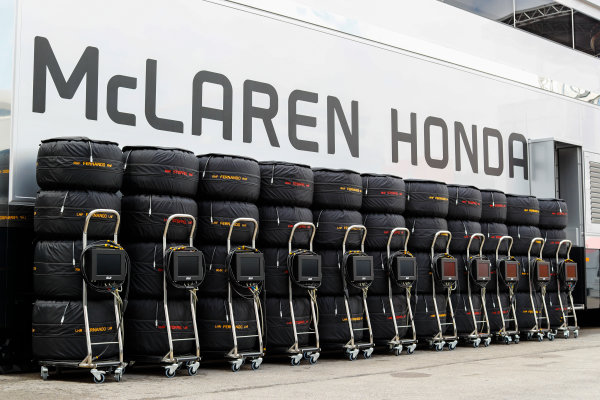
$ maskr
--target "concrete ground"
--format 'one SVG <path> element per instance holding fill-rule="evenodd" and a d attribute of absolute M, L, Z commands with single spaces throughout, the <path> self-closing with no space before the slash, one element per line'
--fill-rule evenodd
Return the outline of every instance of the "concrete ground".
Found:
<path fill-rule="evenodd" d="M 600 328 L 582 330 L 578 339 L 557 339 L 553 342 L 522 342 L 517 345 L 493 345 L 488 348 L 461 347 L 451 352 L 446 350 L 441 353 L 419 349 L 410 357 L 404 353 L 398 357 L 386 354 L 376 354 L 369 360 L 360 359 L 351 362 L 334 355 L 322 358 L 313 366 L 304 363 L 298 367 L 291 367 L 285 359 L 265 362 L 258 371 L 251 371 L 247 365 L 238 373 L 232 373 L 226 364 L 203 364 L 197 376 L 191 377 L 181 371 L 174 379 L 166 379 L 160 369 L 135 367 L 127 371 L 121 384 L 109 379 L 102 385 L 92 384 L 90 373 L 63 373 L 61 377 L 51 376 L 48 381 L 42 381 L 38 374 L 0 375 L 0 399 L 69 399 L 88 398 L 121 399 L 252 399 L 256 398 L 267 399 L 299 398 L 356 399 L 372 398 L 381 399 L 415 398 L 432 399 L 513 399 L 517 398 L 542 399 L 565 397 L 572 399 L 600 399 Z"/>

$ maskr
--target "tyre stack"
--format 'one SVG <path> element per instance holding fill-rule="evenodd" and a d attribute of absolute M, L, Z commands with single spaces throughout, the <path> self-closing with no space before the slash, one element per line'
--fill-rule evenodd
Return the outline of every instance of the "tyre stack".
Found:
<path fill-rule="evenodd" d="M 387 244 L 390 233 L 394 228 L 405 227 L 405 221 L 402 215 L 405 209 L 406 197 L 405 183 L 402 178 L 392 175 L 362 174 L 363 195 L 361 211 L 364 224 L 368 232 L 365 244 L 365 249 L 368 255 L 373 256 L 374 270 L 374 280 L 369 290 L 367 301 L 374 338 L 376 345 L 384 345 L 396 335 L 390 304 L 387 265 Z M 397 324 L 401 326 L 406 325 L 406 318 L 408 310 L 405 291 L 396 285 L 392 285 L 392 301 Z M 404 248 L 405 234 L 399 231 L 393 237 L 390 248 L 392 253 Z M 407 328 L 399 328 L 398 334 L 401 339 L 407 333 Z"/>
<path fill-rule="evenodd" d="M 547 287 L 547 305 L 551 327 L 555 329 L 563 324 L 563 312 L 566 313 L 567 309 L 567 297 L 566 288 L 563 284 L 559 293 L 558 281 L 559 277 L 558 264 L 556 260 L 556 253 L 558 249 L 559 243 L 567 238 L 566 228 L 568 224 L 568 211 L 566 201 L 561 199 L 545 199 L 538 199 L 540 209 L 539 224 L 541 236 L 546 240 L 543 251 L 543 255 L 545 260 L 551 261 L 551 280 Z M 563 260 L 567 255 L 568 246 L 564 245 L 560 248 L 559 260 Z M 563 309 L 561 311 L 561 300 Z"/>
<path fill-rule="evenodd" d="M 121 235 L 131 262 L 131 274 L 129 302 L 125 317 L 126 355 L 133 360 L 149 357 L 163 357 L 169 350 L 163 299 L 163 235 L 167 219 L 174 214 L 190 214 L 197 217 L 197 207 L 195 199 L 198 183 L 198 162 L 193 152 L 184 149 L 141 146 L 123 148 L 124 175 L 122 191 L 123 195 L 122 204 L 123 214 Z M 167 284 L 169 316 L 173 339 L 188 337 L 193 333 L 192 318 L 188 291 L 174 288 Z M 188 245 L 192 224 L 190 220 L 177 218 L 170 223 L 167 238 L 167 247 L 178 245 Z M 174 354 L 189 354 L 195 351 L 194 343 L 190 341 L 174 341 Z"/>
<path fill-rule="evenodd" d="M 357 172 L 346 170 L 335 170 L 320 168 L 314 168 L 314 194 L 312 207 L 314 222 L 316 227 L 315 244 L 316 251 L 322 256 L 322 283 L 319 289 L 318 305 L 319 309 L 319 331 L 322 348 L 333 348 L 342 346 L 350 340 L 350 334 L 344 300 L 343 277 L 342 271 L 343 255 L 342 245 L 346 229 L 352 225 L 361 225 L 363 221 L 360 211 L 362 200 L 362 193 L 363 189 L 361 176 Z M 352 325 L 355 330 L 363 327 L 364 309 L 360 290 L 348 285 L 349 297 L 348 301 L 351 312 Z M 349 233 L 346 245 L 346 250 L 359 250 L 362 232 L 353 231 Z M 363 341 L 363 331 L 358 330 L 353 333 L 355 341 Z"/>
<path fill-rule="evenodd" d="M 119 193 L 123 176 L 122 152 L 117 143 L 93 140 L 83 137 L 64 137 L 42 141 L 38 151 L 36 174 L 37 183 L 40 188 L 37 194 L 34 211 L 34 232 L 36 236 L 34 249 L 33 284 L 35 299 L 32 314 L 32 350 L 35 360 L 68 360 L 81 361 L 87 354 L 82 298 L 83 279 L 80 270 L 83 229 L 87 214 L 94 209 L 112 209 L 121 212 L 121 197 Z M 99 293 L 89 290 L 88 295 L 88 307 L 91 338 L 93 342 L 116 342 L 116 324 L 112 295 Z M 110 214 L 99 214 L 90 220 L 88 231 L 88 244 L 97 239 L 113 239 L 116 217 Z M 94 346 L 93 352 L 101 361 L 118 356 L 118 345 L 106 345 L 106 347 Z"/>
<path fill-rule="evenodd" d="M 534 304 L 533 306 L 530 296 L 529 268 L 528 251 L 532 238 L 541 237 L 539 226 L 539 203 L 536 196 L 507 194 L 507 222 L 509 235 L 513 237 L 513 245 L 511 253 L 517 258 L 521 265 L 521 273 L 516 289 L 516 304 L 517 322 L 521 331 L 527 331 L 536 325 L 535 315 L 541 316 L 543 306 L 541 296 L 536 288 L 532 295 Z M 540 255 L 540 244 L 535 243 L 531 249 L 531 255 L 532 261 Z"/>
<path fill-rule="evenodd" d="M 232 221 L 237 218 L 252 218 L 259 222 L 259 212 L 256 204 L 260 195 L 260 169 L 257 161 L 250 158 L 218 154 L 199 155 L 199 182 L 197 194 L 198 210 L 198 228 L 196 232 L 196 247 L 203 252 L 207 268 L 205 281 L 198 292 L 197 320 L 201 345 L 203 353 L 224 354 L 233 348 L 233 340 L 227 302 L 229 273 L 226 264 L 227 252 L 227 238 Z M 241 296 L 232 284 L 233 296 L 233 311 L 238 336 L 252 335 L 256 334 L 257 328 L 253 300 Z M 235 226 L 231 239 L 232 249 L 237 245 L 250 245 L 254 227 L 252 223 L 242 222 Z M 239 351 L 258 350 L 258 338 L 243 338 L 238 340 Z"/>
<path fill-rule="evenodd" d="M 457 259 L 457 263 L 459 280 L 457 286 L 451 297 L 457 328 L 459 335 L 468 334 L 475 330 L 472 313 L 473 312 L 477 320 L 483 320 L 483 305 L 479 286 L 471 283 L 471 291 L 472 311 L 469 302 L 468 287 L 470 278 L 467 251 L 468 247 L 470 257 L 478 254 L 481 243 L 480 239 L 473 239 L 469 248 L 468 244 L 473 234 L 481 233 L 481 226 L 479 222 L 482 211 L 482 194 L 476 187 L 460 185 L 448 185 L 449 199 L 449 206 L 447 218 L 448 229 L 452 234 L 452 239 L 450 245 L 450 252 Z"/>
<path fill-rule="evenodd" d="M 431 248 L 435 234 L 441 230 L 448 230 L 448 225 L 446 219 L 449 205 L 448 196 L 448 188 L 445 183 L 433 181 L 405 179 L 407 196 L 405 213 L 406 225 L 410 232 L 409 248 L 416 258 L 417 266 L 417 281 L 413 290 L 415 294 L 414 323 L 418 337 L 431 337 L 439 332 L 437 322 L 433 300 L 435 295 L 441 324 L 446 323 L 446 315 L 447 301 L 444 290 L 437 281 L 435 293 L 432 284 L 431 255 Z M 435 253 L 445 252 L 448 237 L 442 236 L 436 241 Z M 447 326 L 442 325 L 443 332 L 447 331 Z"/>
<path fill-rule="evenodd" d="M 265 262 L 266 321 L 265 342 L 267 350 L 271 352 L 279 352 L 287 350 L 295 342 L 291 320 L 289 293 L 289 274 L 287 266 L 288 242 L 293 226 L 299 222 L 313 222 L 313 216 L 310 208 L 312 204 L 314 188 L 313 172 L 309 166 L 284 162 L 269 161 L 259 163 L 261 180 L 259 203 L 260 224 L 259 241 L 261 250 L 264 254 Z M 311 312 L 308 291 L 292 284 L 292 302 L 300 347 L 304 346 L 314 339 L 308 335 L 300 333 L 308 332 L 311 322 Z M 295 231 L 292 249 L 308 249 L 312 231 L 309 226 L 301 226 Z"/>
<path fill-rule="evenodd" d="M 486 256 L 490 259 L 492 267 L 492 278 L 486 289 L 486 303 L 491 332 L 497 332 L 503 328 L 501 312 L 507 319 L 509 316 L 510 300 L 507 287 L 499 280 L 497 289 L 497 281 L 498 277 L 496 269 L 496 251 L 499 241 L 502 236 L 509 236 L 508 229 L 506 224 L 507 212 L 507 201 L 506 196 L 503 192 L 491 189 L 481 190 L 482 200 L 482 213 L 480 221 L 481 228 L 481 232 L 485 237 L 485 241 L 483 250 Z M 499 250 L 499 256 L 506 256 L 509 242 L 504 240 Z"/>

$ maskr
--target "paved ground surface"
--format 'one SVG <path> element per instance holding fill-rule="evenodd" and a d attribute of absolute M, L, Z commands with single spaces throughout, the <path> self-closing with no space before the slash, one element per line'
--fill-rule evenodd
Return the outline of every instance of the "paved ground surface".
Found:
<path fill-rule="evenodd" d="M 190 377 L 183 373 L 172 379 L 165 378 L 157 368 L 135 368 L 128 370 L 121 384 L 110 380 L 101 385 L 92 384 L 89 373 L 63 373 L 60 378 L 52 376 L 46 383 L 36 374 L 0 376 L 0 399 L 68 399 L 89 398 L 120 399 L 188 399 L 192 398 L 229 399 L 274 399 L 293 398 L 362 399 L 366 398 L 387 399 L 411 398 L 432 399 L 513 399 L 517 398 L 542 399 L 565 397 L 572 399 L 600 399 L 600 329 L 585 329 L 578 339 L 557 339 L 553 342 L 522 342 L 517 345 L 493 345 L 488 348 L 475 349 L 466 347 L 440 353 L 422 350 L 410 356 L 404 354 L 398 357 L 379 353 L 369 360 L 359 359 L 353 362 L 333 356 L 320 359 L 317 365 L 292 367 L 284 360 L 267 362 L 257 371 L 252 371 L 246 366 L 238 373 L 231 373 L 225 364 L 204 364 L 197 376 Z"/>

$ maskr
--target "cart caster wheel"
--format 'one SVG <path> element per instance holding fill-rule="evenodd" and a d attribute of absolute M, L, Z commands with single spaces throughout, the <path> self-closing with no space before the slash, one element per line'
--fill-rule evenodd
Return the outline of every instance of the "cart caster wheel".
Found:
<path fill-rule="evenodd" d="M 49 376 L 49 372 L 47 367 L 43 366 L 42 365 L 40 375 L 41 373 L 41 378 L 45 381 L 47 380 Z"/>
<path fill-rule="evenodd" d="M 457 341 L 453 341 L 448 344 L 448 349 L 451 351 L 455 350 L 457 346 L 458 342 Z"/>
<path fill-rule="evenodd" d="M 197 369 L 192 366 L 189 366 L 187 369 L 188 375 L 191 376 L 195 376 L 197 373 Z"/>
<path fill-rule="evenodd" d="M 346 353 L 347 356 L 349 361 L 354 361 L 357 359 L 358 355 L 358 350 L 356 349 L 352 349 L 354 350 L 347 350 Z"/>
<path fill-rule="evenodd" d="M 474 341 L 472 344 L 473 348 L 477 348 L 479 347 L 479 343 L 478 341 Z"/>
<path fill-rule="evenodd" d="M 99 384 L 104 383 L 105 379 L 105 378 L 104 374 L 100 374 L 99 376 L 94 375 L 93 379 L 94 383 Z"/>
<path fill-rule="evenodd" d="M 319 354 L 317 353 L 311 355 L 308 361 L 312 365 L 316 364 L 319 357 Z"/>
<path fill-rule="evenodd" d="M 484 339 L 483 343 L 484 347 L 489 347 L 489 346 L 491 342 L 491 338 L 488 338 Z"/>
<path fill-rule="evenodd" d="M 518 335 L 514 337 L 513 341 L 516 345 L 517 344 L 520 342 L 520 338 Z"/>
<path fill-rule="evenodd" d="M 578 339 L 579 333 L 578 331 L 574 331 L 573 333 L 573 337 L 576 339 L 577 337 Z"/>
<path fill-rule="evenodd" d="M 251 369 L 253 370 L 257 370 L 259 369 L 262 362 L 262 359 L 253 359 L 251 363 Z"/>
<path fill-rule="evenodd" d="M 363 355 L 364 359 L 370 359 L 372 355 L 373 351 L 373 348 L 370 348 L 363 351 Z"/>
<path fill-rule="evenodd" d="M 306 360 L 310 360 L 310 359 L 312 355 L 310 352 L 306 351 L 304 352 L 303 353 L 303 358 Z"/>
<path fill-rule="evenodd" d="M 176 373 L 176 370 L 172 370 L 171 368 L 165 368 L 165 375 L 167 378 L 171 378 L 175 377 Z"/>
<path fill-rule="evenodd" d="M 564 339 L 568 339 L 570 336 L 570 335 L 569 331 L 565 331 L 563 334 Z"/>
<path fill-rule="evenodd" d="M 537 336 L 538 342 L 542 342 L 543 340 L 543 334 L 542 336 L 541 334 Z"/>
<path fill-rule="evenodd" d="M 114 376 L 115 382 L 121 382 L 122 380 L 122 374 L 115 374 Z"/>
<path fill-rule="evenodd" d="M 510 337 L 506 336 L 508 337 L 504 337 L 503 339 L 503 343 L 507 345 L 509 345 L 511 341 Z"/>
<path fill-rule="evenodd" d="M 548 333 L 547 336 L 549 341 L 554 341 L 555 337 L 555 334 L 551 333 Z"/>
<path fill-rule="evenodd" d="M 533 336 L 532 333 L 527 333 L 526 338 L 529 342 L 530 339 L 531 341 Z"/>
<path fill-rule="evenodd" d="M 302 357 L 293 356 L 290 360 L 292 366 L 296 366 L 300 365 L 300 364 Z"/>
<path fill-rule="evenodd" d="M 409 355 L 414 354 L 416 348 L 416 344 L 415 344 L 408 346 L 406 349 L 407 354 Z"/>
<path fill-rule="evenodd" d="M 393 351 L 395 356 L 400 356 L 402 351 L 402 348 L 394 348 L 394 350 Z"/>
<path fill-rule="evenodd" d="M 435 351 L 437 352 L 441 352 L 443 349 L 443 344 L 441 343 L 436 343 L 435 346 Z"/>
<path fill-rule="evenodd" d="M 232 372 L 236 372 L 240 371 L 241 367 L 241 363 L 237 363 L 235 362 L 231 364 L 231 368 Z"/>

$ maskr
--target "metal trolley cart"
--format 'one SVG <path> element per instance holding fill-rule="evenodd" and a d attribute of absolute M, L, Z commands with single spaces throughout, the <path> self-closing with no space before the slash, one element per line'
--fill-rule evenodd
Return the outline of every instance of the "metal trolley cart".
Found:
<path fill-rule="evenodd" d="M 164 365 L 165 376 L 171 378 L 175 376 L 178 369 L 185 365 L 190 376 L 196 375 L 201 362 L 199 339 L 196 317 L 197 290 L 205 278 L 205 265 L 202 252 L 195 248 L 193 242 L 196 226 L 196 220 L 191 214 L 173 214 L 168 217 L 164 228 L 162 244 L 163 252 L 163 303 L 169 349 L 168 353 L 164 357 L 136 356 L 134 362 L 140 362 L 159 363 Z M 168 304 L 168 286 L 189 290 L 189 297 L 193 331 L 193 336 L 173 339 Z M 183 246 L 167 248 L 167 237 L 170 224 L 175 218 L 180 219 L 188 219 L 192 221 L 189 239 L 189 246 Z M 194 341 L 196 351 L 192 354 L 174 355 L 174 343 L 180 341 Z"/>
<path fill-rule="evenodd" d="M 289 278 L 288 282 L 289 300 L 291 320 L 291 325 L 293 329 L 294 338 L 294 342 L 287 351 L 290 354 L 291 364 L 295 366 L 299 365 L 302 358 L 308 360 L 311 364 L 315 364 L 319 358 L 321 349 L 320 346 L 318 326 L 317 305 L 317 290 L 321 283 L 322 276 L 321 267 L 321 256 L 313 252 L 313 240 L 316 232 L 316 228 L 314 224 L 310 222 L 298 222 L 293 226 L 288 243 L 288 252 L 287 265 Z M 296 285 L 307 290 L 310 298 L 311 316 L 313 325 L 313 329 L 306 332 L 298 333 L 296 325 L 296 321 L 293 304 L 293 285 Z M 296 229 L 302 226 L 308 226 L 312 229 L 308 250 L 304 249 L 292 249 L 292 242 Z M 314 336 L 314 345 L 310 346 L 299 347 L 298 335 L 310 335 Z"/>
<path fill-rule="evenodd" d="M 546 303 L 546 288 L 551 279 L 550 263 L 542 259 L 542 253 L 545 243 L 545 239 L 537 237 L 531 240 L 528 250 L 529 284 L 529 294 L 534 317 L 535 317 L 535 326 L 527 332 L 527 339 L 530 340 L 536 336 L 541 343 L 545 335 L 550 341 L 554 340 L 555 334 L 551 328 L 549 315 Z M 539 289 L 542 305 L 542 316 L 537 316 L 536 299 Z M 532 257 L 531 252 L 532 248 L 535 243 L 541 243 L 539 257 Z"/>
<path fill-rule="evenodd" d="M 87 356 L 81 361 L 66 361 L 46 360 L 40 361 L 42 379 L 46 380 L 49 375 L 49 367 L 60 368 L 89 368 L 95 383 L 104 383 L 106 373 L 113 373 L 116 381 L 120 382 L 127 364 L 123 359 L 123 344 L 124 340 L 122 326 L 123 319 L 122 300 L 120 296 L 129 271 L 129 260 L 125 251 L 118 243 L 118 232 L 120 224 L 120 215 L 116 210 L 108 209 L 96 209 L 89 212 L 86 218 L 83 230 L 81 262 L 82 282 L 82 301 L 87 352 Z M 116 327 L 116 341 L 106 342 L 93 342 L 90 333 L 90 325 L 88 311 L 88 288 L 100 291 L 109 292 L 113 295 L 113 299 Z M 113 240 L 96 241 L 88 246 L 87 233 L 91 218 L 98 214 L 113 214 L 116 218 Z M 98 346 L 107 346 L 117 344 L 119 352 L 118 359 L 101 361 L 95 361 L 93 349 Z M 108 261 L 111 265 L 109 271 L 102 271 L 97 265 Z M 86 265 L 88 251 L 91 257 Z M 118 257 L 119 261 L 114 263 L 114 256 Z"/>
<path fill-rule="evenodd" d="M 563 315 L 563 324 L 556 330 L 562 333 L 565 339 L 569 338 L 571 332 L 573 333 L 573 337 L 577 339 L 579 332 L 579 327 L 577 321 L 576 308 L 573 299 L 572 293 L 578 280 L 577 267 L 577 263 L 570 258 L 570 253 L 573 243 L 569 240 L 563 240 L 559 243 L 556 254 L 557 275 L 557 281 L 559 297 L 559 302 Z M 564 284 L 567 290 L 568 299 L 568 303 L 565 308 L 561 295 L 561 284 Z M 560 250 L 563 245 L 567 245 L 568 247 L 566 258 L 561 261 L 559 257 Z M 573 321 L 573 325 L 569 325 L 569 321 Z"/>
<path fill-rule="evenodd" d="M 364 252 L 364 243 L 366 238 L 367 230 L 365 226 L 361 225 L 352 225 L 347 228 L 345 234 L 342 247 L 343 251 L 342 277 L 345 307 L 350 334 L 350 339 L 344 346 L 345 352 L 351 362 L 356 360 L 361 350 L 365 359 L 369 359 L 374 351 L 374 342 L 372 329 L 367 302 L 367 292 L 374 279 L 373 259 Z M 352 315 L 349 304 L 349 297 L 348 284 L 361 290 L 364 310 L 364 317 L 367 323 L 367 327 L 359 328 L 354 328 L 352 324 Z M 346 251 L 346 244 L 349 233 L 353 230 L 358 230 L 362 232 L 361 242 L 359 251 L 355 250 Z M 358 330 L 368 331 L 369 341 L 356 342 L 354 338 L 354 332 Z"/>
<path fill-rule="evenodd" d="M 395 336 L 388 343 L 389 348 L 393 351 L 396 356 L 400 355 L 405 345 L 407 354 L 413 354 L 417 346 L 417 339 L 411 304 L 411 293 L 412 287 L 417 278 L 416 260 L 407 248 L 410 235 L 410 231 L 406 228 L 394 228 L 390 233 L 387 244 L 388 291 L 389 295 L 390 309 L 395 331 Z M 407 305 L 407 325 L 398 326 L 392 297 L 393 293 L 393 284 L 405 290 Z M 392 253 L 391 248 L 391 242 L 394 235 L 398 232 L 404 232 L 406 236 L 403 249 Z M 405 339 L 399 337 L 399 328 L 409 328 L 412 333 L 411 337 Z"/>
<path fill-rule="evenodd" d="M 251 370 L 257 370 L 262 363 L 264 354 L 262 319 L 262 307 L 260 296 L 265 277 L 265 271 L 263 254 L 255 248 L 258 227 L 258 223 L 254 218 L 236 218 L 231 223 L 227 240 L 227 248 L 228 254 L 226 264 L 229 275 L 228 284 L 228 293 L 227 297 L 229 318 L 231 326 L 233 341 L 233 348 L 226 354 L 226 358 L 230 359 L 231 368 L 233 372 L 238 372 L 247 359 L 251 359 Z M 252 298 L 258 333 L 251 335 L 238 336 L 233 309 L 233 290 L 241 296 L 248 298 L 247 293 L 240 293 L 237 288 L 249 291 Z M 250 247 L 244 245 L 232 248 L 231 237 L 235 226 L 243 222 L 253 223 L 254 228 Z M 254 351 L 239 352 L 237 340 L 242 338 L 258 338 L 258 349 Z"/>
<path fill-rule="evenodd" d="M 434 236 L 431 246 L 431 263 L 432 275 L 433 301 L 438 328 L 438 333 L 428 340 L 430 347 L 435 348 L 436 351 L 442 351 L 445 344 L 448 344 L 448 350 L 454 350 L 458 343 L 458 338 L 457 329 L 454 312 L 451 301 L 451 293 L 456 288 L 458 279 L 458 271 L 456 259 L 449 254 L 449 248 L 452 237 L 451 231 L 438 231 Z M 442 323 L 440 317 L 440 311 L 437 304 L 436 293 L 436 279 L 440 282 L 441 286 L 446 289 L 446 293 L 448 308 L 450 314 L 451 322 Z M 446 246 L 445 253 L 435 255 L 435 244 L 440 236 L 447 236 L 448 240 Z M 447 326 L 452 325 L 453 332 L 452 335 L 444 335 L 442 326 Z"/>
<path fill-rule="evenodd" d="M 502 325 L 501 329 L 497 332 L 493 332 L 497 340 L 509 344 L 513 341 L 516 345 L 520 339 L 517 319 L 516 315 L 514 291 L 519 279 L 519 263 L 511 254 L 513 239 L 511 236 L 503 236 L 499 239 L 496 251 L 495 265 L 496 273 L 496 295 L 500 310 Z M 509 304 L 507 312 L 507 318 L 504 317 L 504 311 L 500 296 L 500 292 L 501 285 L 507 286 L 509 295 Z M 501 258 L 499 254 L 502 241 L 509 241 L 507 255 Z"/>
<path fill-rule="evenodd" d="M 467 283 L 469 307 L 473 322 L 473 331 L 461 338 L 471 343 L 476 349 L 482 343 L 487 348 L 491 342 L 491 336 L 490 327 L 486 304 L 486 287 L 491 279 L 491 263 L 489 259 L 482 254 L 483 247 L 485 240 L 485 236 L 480 233 L 474 233 L 470 238 L 467 247 L 467 261 L 465 265 L 468 274 Z M 478 320 L 474 309 L 472 297 L 472 283 L 480 288 L 480 292 L 483 312 L 483 319 Z M 480 239 L 479 254 L 472 256 L 470 254 L 470 249 L 473 239 Z"/>

